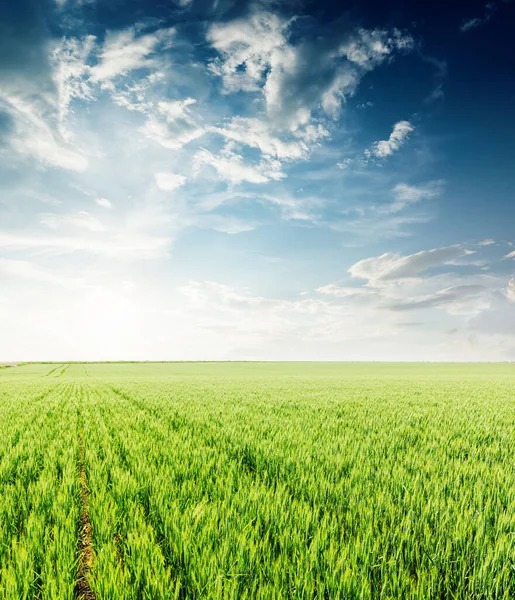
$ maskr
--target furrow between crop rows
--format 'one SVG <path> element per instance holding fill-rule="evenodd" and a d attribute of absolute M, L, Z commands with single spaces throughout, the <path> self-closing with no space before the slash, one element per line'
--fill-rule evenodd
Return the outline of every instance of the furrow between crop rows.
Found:
<path fill-rule="evenodd" d="M 81 498 L 80 523 L 78 549 L 79 553 L 78 566 L 78 576 L 75 591 L 77 598 L 81 600 L 95 600 L 95 595 L 90 586 L 88 578 L 91 569 L 93 565 L 94 559 L 92 544 L 92 535 L 89 508 L 89 498 L 88 479 L 84 455 L 84 433 L 83 415 L 78 408 L 78 449 L 79 453 L 78 462 L 78 478 Z"/>

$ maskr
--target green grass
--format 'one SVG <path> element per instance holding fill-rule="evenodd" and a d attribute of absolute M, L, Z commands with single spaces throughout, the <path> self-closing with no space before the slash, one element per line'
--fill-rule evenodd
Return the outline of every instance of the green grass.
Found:
<path fill-rule="evenodd" d="M 25 364 L 0 370 L 0 599 L 71 599 L 77 597 L 76 580 L 84 574 L 97 599 L 246 599 L 250 600 L 309 599 L 474 599 L 515 598 L 515 364 L 213 363 Z M 84 542 L 81 515 L 91 524 L 91 539 Z M 94 553 L 84 568 L 84 544 Z"/>

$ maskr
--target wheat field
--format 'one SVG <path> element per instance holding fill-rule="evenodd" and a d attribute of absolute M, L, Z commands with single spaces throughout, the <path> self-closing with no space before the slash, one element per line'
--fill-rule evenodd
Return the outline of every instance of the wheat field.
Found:
<path fill-rule="evenodd" d="M 0 368 L 0 599 L 87 599 L 278 600 L 295 599 L 474 599 L 515 598 L 515 365 L 509 364 L 196 363 L 53 364 L 21 364 Z"/>

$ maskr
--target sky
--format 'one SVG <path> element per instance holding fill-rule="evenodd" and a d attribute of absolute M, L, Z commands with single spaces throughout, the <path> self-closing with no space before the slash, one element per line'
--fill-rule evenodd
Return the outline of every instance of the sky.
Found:
<path fill-rule="evenodd" d="M 0 360 L 360 360 L 515 361 L 515 63 L 512 50 L 515 2 L 501 0 L 446 3 L 368 0 L 362 2 L 193 0 L 129 1 L 125 0 L 0 0 Z"/>

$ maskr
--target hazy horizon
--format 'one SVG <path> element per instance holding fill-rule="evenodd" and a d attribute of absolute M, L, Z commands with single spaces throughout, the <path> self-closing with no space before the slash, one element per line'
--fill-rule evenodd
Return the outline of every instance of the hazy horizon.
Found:
<path fill-rule="evenodd" d="M 510 50 L 515 4 L 507 0 L 475 1 L 442 7 L 403 0 L 347 2 L 177 0 L 169 3 L 90 0 L 21 0 L 14 5 L 0 0 L 4 8 L 0 29 L 0 362 L 205 361 L 462 362 L 510 362 L 515 360 L 515 187 L 514 110 L 515 88 Z"/>

